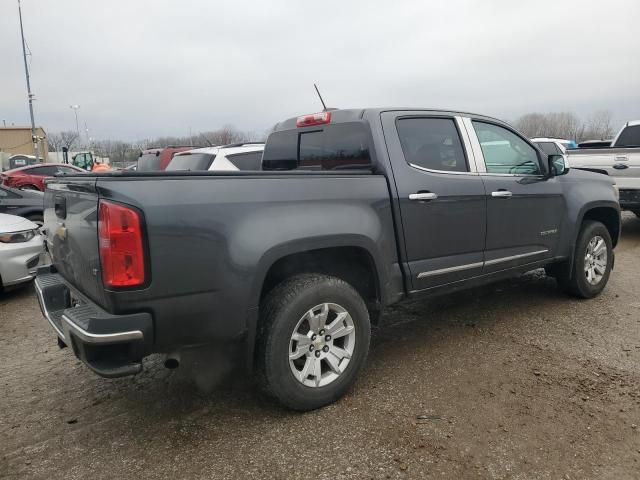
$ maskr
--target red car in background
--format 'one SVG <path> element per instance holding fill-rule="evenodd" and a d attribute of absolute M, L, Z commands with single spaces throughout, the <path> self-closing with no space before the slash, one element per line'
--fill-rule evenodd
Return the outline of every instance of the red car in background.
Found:
<path fill-rule="evenodd" d="M 164 171 L 176 153 L 194 149 L 200 147 L 192 146 L 170 146 L 162 148 L 151 148 L 142 151 L 138 159 L 136 171 Z"/>
<path fill-rule="evenodd" d="M 0 174 L 0 183 L 8 187 L 25 190 L 35 190 L 44 191 L 45 187 L 44 180 L 52 177 L 57 174 L 69 174 L 88 173 L 84 170 L 72 165 L 51 163 L 43 164 L 31 165 L 6 171 Z"/>

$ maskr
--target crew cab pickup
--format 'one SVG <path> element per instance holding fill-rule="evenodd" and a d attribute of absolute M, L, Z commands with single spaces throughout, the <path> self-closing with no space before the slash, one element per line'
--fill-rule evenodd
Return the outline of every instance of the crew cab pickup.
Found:
<path fill-rule="evenodd" d="M 382 308 L 413 296 L 452 292 L 545 267 L 565 291 L 585 299 L 598 295 L 608 282 L 620 229 L 620 209 L 610 177 L 566 168 L 563 156 L 547 156 L 509 125 L 489 117 L 465 113 L 414 109 L 328 110 L 280 122 L 266 142 L 261 171 L 213 172 L 117 172 L 71 176 L 49 180 L 45 196 L 46 242 L 54 264 L 39 271 L 35 285 L 43 312 L 60 341 L 97 374 L 108 377 L 136 374 L 143 368 L 143 358 L 152 353 L 166 353 L 166 365 L 176 367 L 184 350 L 237 347 L 264 389 L 287 407 L 300 410 L 315 409 L 338 399 L 352 384 L 365 363 L 369 347 L 371 325 L 377 324 Z"/>
<path fill-rule="evenodd" d="M 591 148 L 583 148 L 567 150 L 569 164 L 573 167 L 607 174 L 614 178 L 620 192 L 620 204 L 622 209 L 632 211 L 640 217 L 640 120 L 629 122 L 620 130 L 609 147 L 595 146 Z"/>

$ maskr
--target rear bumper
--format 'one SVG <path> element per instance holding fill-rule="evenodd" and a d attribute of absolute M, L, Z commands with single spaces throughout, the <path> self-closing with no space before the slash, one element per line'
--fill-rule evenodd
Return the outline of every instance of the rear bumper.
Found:
<path fill-rule="evenodd" d="M 620 197 L 619 202 L 622 209 L 629 210 L 640 210 L 640 190 L 636 189 L 620 189 Z"/>
<path fill-rule="evenodd" d="M 55 271 L 54 267 L 48 266 L 38 270 L 35 282 L 35 288 L 43 315 L 64 345 L 71 347 L 75 355 L 97 374 L 109 378 L 136 374 L 142 370 L 142 358 L 150 353 L 151 343 L 153 336 L 153 325 L 150 313 L 139 313 L 123 315 L 112 315 L 89 300 L 71 286 Z"/>

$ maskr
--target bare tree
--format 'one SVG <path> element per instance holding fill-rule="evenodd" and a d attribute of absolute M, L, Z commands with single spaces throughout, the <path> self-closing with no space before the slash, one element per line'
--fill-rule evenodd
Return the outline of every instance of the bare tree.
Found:
<path fill-rule="evenodd" d="M 61 142 L 62 147 L 66 147 L 70 152 L 77 141 L 78 143 L 79 137 L 76 131 L 64 131 L 60 133 Z"/>
<path fill-rule="evenodd" d="M 50 152 L 60 152 L 64 144 L 63 138 L 61 133 L 50 133 L 47 136 L 48 148 Z"/>
<path fill-rule="evenodd" d="M 604 110 L 600 110 L 591 115 L 586 122 L 585 131 L 584 136 L 593 139 L 599 139 L 603 140 L 609 138 L 613 135 L 613 129 L 611 125 L 611 112 Z"/>

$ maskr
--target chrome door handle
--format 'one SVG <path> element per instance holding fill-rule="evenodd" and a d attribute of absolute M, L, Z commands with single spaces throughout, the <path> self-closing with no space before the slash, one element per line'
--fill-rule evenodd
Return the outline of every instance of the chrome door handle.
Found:
<path fill-rule="evenodd" d="M 426 193 L 414 193 L 409 195 L 409 199 L 413 201 L 428 201 L 437 199 L 437 194 L 429 192 L 424 192 Z"/>
<path fill-rule="evenodd" d="M 492 197 L 501 198 L 509 198 L 513 196 L 512 192 L 504 190 L 498 190 L 500 191 L 495 191 L 491 193 Z"/>
<path fill-rule="evenodd" d="M 623 155 L 619 156 L 617 156 L 615 157 L 615 161 L 628 161 L 628 157 Z"/>

